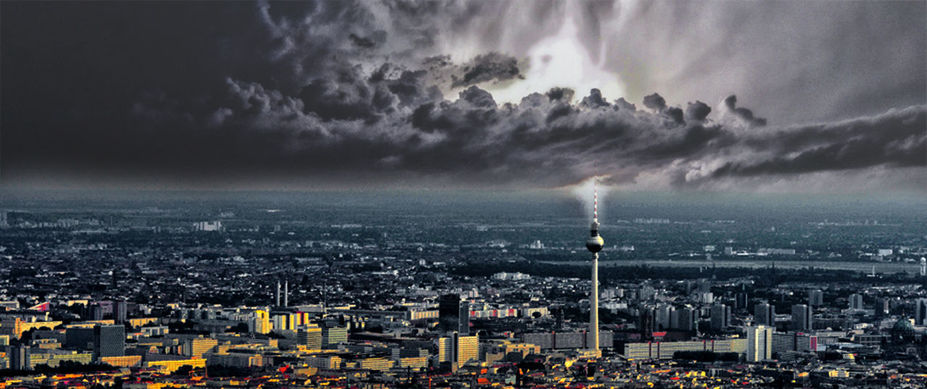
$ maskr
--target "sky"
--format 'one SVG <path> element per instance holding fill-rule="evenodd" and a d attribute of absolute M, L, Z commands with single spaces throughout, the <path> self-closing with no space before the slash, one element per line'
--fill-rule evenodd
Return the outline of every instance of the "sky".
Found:
<path fill-rule="evenodd" d="M 560 188 L 599 175 L 603 186 L 630 191 L 927 193 L 927 1 L 443 1 L 367 0 L 287 2 L 0 2 L 0 183 L 5 187 L 203 189 Z"/>

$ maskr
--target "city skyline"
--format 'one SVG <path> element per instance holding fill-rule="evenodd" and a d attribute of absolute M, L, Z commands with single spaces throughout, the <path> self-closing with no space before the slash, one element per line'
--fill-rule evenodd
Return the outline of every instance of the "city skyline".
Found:
<path fill-rule="evenodd" d="M 234 379 L 247 384 L 284 383 L 293 387 L 349 387 L 357 381 L 393 387 L 451 387 L 500 384 L 560 387 L 577 384 L 628 387 L 677 385 L 681 377 L 695 385 L 772 387 L 837 386 L 864 382 L 871 387 L 923 387 L 923 360 L 927 352 L 927 244 L 927 229 L 916 205 L 833 201 L 833 196 L 823 196 L 816 202 L 739 202 L 724 194 L 707 203 L 682 194 L 661 198 L 618 196 L 620 213 L 600 214 L 594 189 L 589 216 L 576 200 L 557 196 L 478 196 L 441 203 L 435 193 L 407 203 L 381 194 L 229 193 L 126 193 L 124 198 L 55 196 L 19 198 L 0 211 L 0 379 L 18 385 L 66 383 L 76 380 L 130 387 L 220 385 Z M 590 251 L 602 257 L 590 280 Z"/>
<path fill-rule="evenodd" d="M 413 2 L 201 3 L 15 2 L 3 2 L 2 123 L 0 182 L 6 188 L 209 189 L 367 189 L 411 188 L 544 189 L 573 185 L 597 173 L 605 183 L 627 191 L 683 191 L 922 193 L 927 186 L 927 40 L 924 2 L 651 2 Z"/>
<path fill-rule="evenodd" d="M 460 389 L 465 388 L 861 387 L 927 388 L 927 0 L 899 1 L 556 0 L 58 1 L 0 0 L 0 387 L 150 389 L 207 387 Z"/>

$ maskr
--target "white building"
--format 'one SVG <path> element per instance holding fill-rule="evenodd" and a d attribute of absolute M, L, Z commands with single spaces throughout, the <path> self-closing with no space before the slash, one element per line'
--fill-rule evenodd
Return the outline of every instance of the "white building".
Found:
<path fill-rule="evenodd" d="M 746 358 L 750 362 L 756 362 L 771 359 L 772 355 L 774 328 L 759 325 L 757 326 L 747 327 L 747 336 L 748 340 Z"/>
<path fill-rule="evenodd" d="M 223 227 L 221 221 L 202 221 L 194 223 L 193 227 L 195 231 L 209 231 L 207 232 L 216 231 L 221 231 Z"/>

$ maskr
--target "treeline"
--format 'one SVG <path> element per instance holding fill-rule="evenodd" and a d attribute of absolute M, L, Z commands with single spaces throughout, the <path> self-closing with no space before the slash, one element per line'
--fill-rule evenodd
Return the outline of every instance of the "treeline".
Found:
<path fill-rule="evenodd" d="M 600 266 L 599 271 L 600 281 L 606 284 L 610 281 L 618 282 L 648 279 L 695 279 L 708 278 L 727 279 L 751 276 L 757 279 L 758 286 L 770 286 L 785 282 L 801 282 L 842 281 L 851 282 L 872 281 L 865 273 L 840 270 L 817 269 L 812 266 L 801 269 L 784 269 L 771 266 L 760 268 L 713 267 L 708 264 L 703 268 L 669 266 L 663 267 L 642 265 L 626 266 Z M 502 263 L 481 263 L 474 261 L 469 264 L 455 267 L 450 270 L 452 274 L 475 277 L 487 277 L 500 272 L 519 272 L 540 277 L 589 278 L 589 266 L 577 264 L 555 264 L 525 261 Z M 891 282 L 920 283 L 924 280 L 916 280 L 910 275 L 898 273 L 879 276 L 878 282 Z"/>

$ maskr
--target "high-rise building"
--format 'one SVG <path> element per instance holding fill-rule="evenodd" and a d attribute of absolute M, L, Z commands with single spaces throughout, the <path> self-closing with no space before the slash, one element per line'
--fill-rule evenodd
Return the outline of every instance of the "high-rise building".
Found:
<path fill-rule="evenodd" d="M 297 317 L 296 313 L 288 311 L 276 311 L 271 313 L 271 321 L 273 326 L 273 330 L 278 331 L 296 331 L 297 322 L 296 324 Z"/>
<path fill-rule="evenodd" d="M 469 315 L 470 311 L 468 302 L 464 301 L 462 302 L 459 295 L 455 294 L 441 295 L 439 301 L 439 326 L 442 331 L 448 333 L 453 332 L 457 332 L 465 335 L 469 334 Z"/>
<path fill-rule="evenodd" d="M 864 309 L 863 302 L 863 298 L 861 294 L 855 293 L 851 295 L 850 294 L 848 304 L 850 309 L 860 310 Z"/>
<path fill-rule="evenodd" d="M 765 302 L 757 303 L 754 310 L 754 323 L 757 325 L 763 325 L 769 327 L 775 328 L 775 307 Z"/>
<path fill-rule="evenodd" d="M 270 315 L 267 311 L 258 309 L 251 312 L 250 317 L 250 330 L 254 333 L 265 334 L 271 331 Z"/>
<path fill-rule="evenodd" d="M 94 342 L 93 340 L 94 350 L 93 354 L 95 361 L 102 357 L 123 356 L 125 353 L 125 327 L 122 325 L 98 325 L 94 327 Z"/>
<path fill-rule="evenodd" d="M 685 306 L 673 312 L 673 323 L 672 327 L 679 330 L 690 331 L 695 331 L 698 320 L 698 311 L 690 306 Z"/>
<path fill-rule="evenodd" d="M 335 326 L 331 326 L 327 325 L 322 328 L 322 346 L 327 347 L 340 344 L 341 343 L 347 342 L 348 335 L 347 331 L 347 327 Z"/>
<path fill-rule="evenodd" d="M 91 320 L 98 321 L 103 320 L 103 308 L 99 303 L 95 303 L 91 305 L 90 310 L 90 314 Z"/>
<path fill-rule="evenodd" d="M 92 350 L 94 342 L 94 329 L 90 327 L 72 327 L 66 329 L 64 346 L 69 349 L 78 350 Z"/>
<path fill-rule="evenodd" d="M 809 306 L 802 304 L 797 304 L 792 306 L 792 324 L 791 328 L 796 331 L 808 331 L 812 330 L 812 313 Z"/>
<path fill-rule="evenodd" d="M 672 320 L 675 308 L 669 305 L 662 305 L 655 308 L 654 313 L 654 317 L 653 326 L 656 330 L 663 331 L 667 330 L 672 328 Z"/>
<path fill-rule="evenodd" d="M 470 304 L 468 300 L 464 300 L 460 302 L 458 313 L 458 328 L 457 330 L 460 335 L 465 336 L 470 335 L 470 320 L 469 322 L 470 314 Z"/>
<path fill-rule="evenodd" d="M 637 315 L 637 327 L 640 332 L 641 339 L 649 339 L 653 337 L 653 331 L 664 331 L 668 329 L 669 325 L 661 325 L 657 323 L 657 315 L 664 311 L 658 308 L 642 307 Z M 587 331 L 590 337 L 595 336 L 595 335 Z M 666 323 L 670 323 L 670 318 L 666 318 Z M 589 341 L 590 346 L 593 341 Z"/>
<path fill-rule="evenodd" d="M 126 322 L 127 316 L 127 302 L 123 300 L 114 302 L 113 309 L 114 320 L 116 324 L 122 324 Z"/>
<path fill-rule="evenodd" d="M 710 321 L 712 330 L 721 331 L 726 329 L 730 326 L 731 312 L 730 307 L 724 304 L 716 304 L 712 306 L 710 315 Z"/>
<path fill-rule="evenodd" d="M 322 348 L 322 328 L 315 326 L 304 326 L 299 329 L 297 333 L 297 344 L 305 346 L 309 349 L 316 350 Z"/>
<path fill-rule="evenodd" d="M 813 290 L 809 290 L 808 297 L 808 305 L 814 307 L 818 307 L 823 305 L 823 292 L 819 289 L 815 289 Z"/>
<path fill-rule="evenodd" d="M 25 330 L 25 322 L 19 317 L 5 317 L 0 320 L 0 334 L 7 335 L 14 339 L 20 338 Z"/>
<path fill-rule="evenodd" d="M 918 298 L 915 302 L 915 325 L 927 325 L 927 298 Z"/>
<path fill-rule="evenodd" d="M 874 309 L 874 313 L 877 318 L 884 318 L 890 314 L 890 306 L 888 298 L 879 298 L 875 300 Z"/>
<path fill-rule="evenodd" d="M 696 297 L 698 302 L 704 304 L 713 304 L 714 302 L 714 297 L 713 293 L 709 292 L 698 292 Z"/>
<path fill-rule="evenodd" d="M 450 362 L 456 367 L 462 366 L 471 361 L 479 361 L 479 340 L 478 335 L 466 336 L 462 336 L 457 333 L 453 333 L 445 337 L 441 337 L 437 339 L 438 351 L 438 360 L 441 362 Z"/>
<path fill-rule="evenodd" d="M 32 370 L 31 361 L 31 351 L 29 347 L 25 345 L 10 346 L 8 355 L 9 361 L 9 368 L 13 370 Z"/>
<path fill-rule="evenodd" d="M 193 339 L 188 339 L 183 343 L 182 350 L 183 355 L 202 358 L 205 353 L 213 349 L 218 343 L 217 339 L 210 338 L 191 338 Z"/>
<path fill-rule="evenodd" d="M 748 304 L 749 300 L 748 293 L 744 291 L 745 292 L 740 292 L 736 294 L 735 301 L 735 309 L 744 310 L 748 309 Z"/>
<path fill-rule="evenodd" d="M 439 362 L 452 362 L 456 360 L 456 350 L 453 336 L 447 336 L 443 337 L 439 337 L 436 341 L 437 345 L 437 354 Z"/>
<path fill-rule="evenodd" d="M 471 361 L 478 361 L 479 357 L 479 342 L 478 335 L 464 336 L 457 334 L 455 336 L 457 340 L 457 362 L 459 367 Z"/>
<path fill-rule="evenodd" d="M 747 340 L 748 338 L 746 357 L 747 361 L 752 362 L 756 362 L 771 359 L 772 355 L 773 339 L 774 328 L 762 325 L 747 327 Z"/>
<path fill-rule="evenodd" d="M 659 312 L 658 309 L 652 308 L 642 308 L 639 313 L 638 318 L 638 326 L 641 338 L 645 340 L 652 338 L 654 331 L 658 329 L 661 330 L 668 328 L 668 326 L 664 327 L 658 327 L 656 316 Z M 592 333 L 590 336 L 594 336 Z M 589 344 L 592 344 L 590 340 Z"/>

